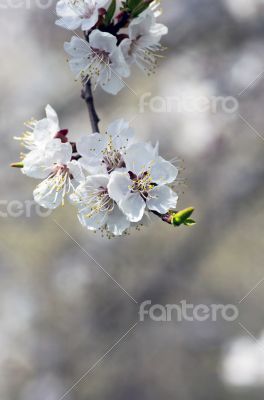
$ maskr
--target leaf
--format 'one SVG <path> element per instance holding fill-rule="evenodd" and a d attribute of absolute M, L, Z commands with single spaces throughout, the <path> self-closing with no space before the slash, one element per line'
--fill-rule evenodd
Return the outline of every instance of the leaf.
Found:
<path fill-rule="evenodd" d="M 132 12 L 133 10 L 133 9 L 139 5 L 142 0 L 128 0 L 127 2 L 127 6 Z"/>
<path fill-rule="evenodd" d="M 184 223 L 185 226 L 192 226 L 196 225 L 196 221 L 193 221 L 195 220 L 188 218 L 190 219 L 187 219 Z"/>
<path fill-rule="evenodd" d="M 132 14 L 133 18 L 135 18 L 139 16 L 143 11 L 148 8 L 148 4 L 144 3 L 142 5 L 141 3 L 138 7 L 137 6 L 133 12 L 132 10 Z"/>
<path fill-rule="evenodd" d="M 112 1 L 106 13 L 105 18 L 105 25 L 109 25 L 110 24 L 113 17 L 115 13 L 116 7 L 116 0 L 112 0 Z"/>

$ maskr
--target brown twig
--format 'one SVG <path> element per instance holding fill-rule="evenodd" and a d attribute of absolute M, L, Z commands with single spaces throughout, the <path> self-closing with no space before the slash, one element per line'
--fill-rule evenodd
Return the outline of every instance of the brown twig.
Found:
<path fill-rule="evenodd" d="M 93 133 L 99 133 L 99 124 L 100 120 L 97 114 L 95 107 L 93 95 L 92 91 L 91 82 L 89 79 L 83 88 L 81 96 L 85 101 L 87 105 L 88 110 L 92 129 Z"/>

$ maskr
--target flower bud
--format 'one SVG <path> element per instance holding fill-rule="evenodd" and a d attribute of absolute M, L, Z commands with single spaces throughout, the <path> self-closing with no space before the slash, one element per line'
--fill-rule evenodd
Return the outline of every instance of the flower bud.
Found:
<path fill-rule="evenodd" d="M 193 207 L 189 207 L 171 215 L 171 223 L 175 226 L 179 226 L 183 224 L 187 226 L 190 226 L 196 224 L 194 223 L 196 222 L 191 219 L 190 218 L 194 211 L 194 209 Z"/>

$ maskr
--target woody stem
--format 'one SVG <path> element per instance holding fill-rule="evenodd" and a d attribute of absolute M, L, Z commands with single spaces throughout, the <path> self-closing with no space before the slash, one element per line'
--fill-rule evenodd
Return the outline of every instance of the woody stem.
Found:
<path fill-rule="evenodd" d="M 93 133 L 100 133 L 99 128 L 99 124 L 100 120 L 96 111 L 94 101 L 90 78 L 84 86 L 82 90 L 81 96 L 85 101 L 88 109 L 90 121 Z"/>

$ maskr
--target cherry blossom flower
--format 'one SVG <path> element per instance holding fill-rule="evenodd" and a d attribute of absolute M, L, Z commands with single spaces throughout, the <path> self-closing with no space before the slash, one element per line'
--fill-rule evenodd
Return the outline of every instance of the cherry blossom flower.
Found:
<path fill-rule="evenodd" d="M 81 137 L 77 142 L 77 151 L 82 157 L 80 161 L 83 167 L 90 172 L 100 173 L 98 172 L 107 173 L 111 173 L 113 170 L 125 167 L 124 160 L 124 155 L 128 147 L 132 144 L 134 133 L 133 129 L 129 127 L 129 122 L 127 122 L 123 119 L 120 119 L 113 122 L 109 125 L 105 134 L 95 133 Z"/>
<path fill-rule="evenodd" d="M 123 78 L 128 77 L 130 73 L 129 67 L 126 63 L 120 47 L 117 46 L 117 38 L 111 34 L 106 32 L 102 32 L 98 30 L 94 30 L 89 36 L 89 43 L 84 40 L 74 36 L 70 42 L 66 42 L 64 46 L 66 52 L 72 57 L 69 62 L 70 67 L 72 71 L 77 77 L 81 76 L 86 80 L 91 79 L 96 87 L 98 83 L 106 92 L 113 94 L 117 94 L 125 85 Z"/>
<path fill-rule="evenodd" d="M 123 40 L 120 45 L 126 61 L 129 65 L 136 63 L 138 67 L 149 74 L 155 72 L 158 57 L 161 57 L 156 52 L 163 49 L 159 42 L 162 36 L 168 33 L 168 29 L 165 25 L 156 23 L 154 12 L 150 9 L 147 9 L 131 22 L 128 28 L 129 38 Z"/>
<path fill-rule="evenodd" d="M 114 200 L 109 197 L 107 186 L 109 181 L 109 175 L 100 174 L 87 177 L 76 189 L 74 193 L 70 197 L 72 203 L 76 205 L 78 209 L 78 217 L 81 224 L 90 230 L 95 231 L 99 229 L 103 232 L 104 231 L 108 232 L 107 236 L 111 235 L 118 236 L 123 234 L 129 227 L 130 223 L 126 217 L 118 207 Z"/>
<path fill-rule="evenodd" d="M 23 162 L 24 166 L 22 172 L 32 177 L 45 179 L 36 187 L 33 193 L 35 201 L 42 206 L 46 208 L 53 209 L 57 208 L 61 203 L 63 206 L 65 196 L 74 190 L 73 180 L 79 182 L 84 179 L 81 167 L 78 161 L 72 159 L 72 147 L 70 143 L 61 143 L 58 139 L 54 139 L 53 142 L 49 142 L 42 154 L 38 149 L 30 152 Z"/>
<path fill-rule="evenodd" d="M 150 144 L 138 143 L 130 146 L 124 156 L 124 161 L 126 165 L 126 171 L 114 171 L 110 176 L 108 187 L 108 192 L 110 197 L 115 200 L 121 210 L 131 222 L 137 222 L 141 220 L 146 210 L 154 211 L 163 214 L 176 207 L 178 196 L 168 185 L 174 182 L 179 171 L 171 163 L 158 156 L 157 147 L 153 148 Z"/>
<path fill-rule="evenodd" d="M 80 27 L 84 31 L 89 31 L 98 21 L 100 8 L 105 7 L 109 0 L 59 0 L 56 6 L 56 11 L 60 19 L 56 21 L 57 25 L 70 30 L 74 30 Z"/>
<path fill-rule="evenodd" d="M 15 137 L 15 140 L 19 140 L 23 146 L 30 150 L 44 148 L 49 141 L 55 138 L 60 138 L 62 142 L 66 142 L 67 140 L 66 136 L 68 132 L 67 130 L 60 130 L 59 122 L 57 114 L 55 110 L 49 105 L 47 105 L 45 110 L 46 112 L 46 118 L 38 121 L 33 119 L 29 121 L 25 124 L 28 130 L 20 137 Z"/>

